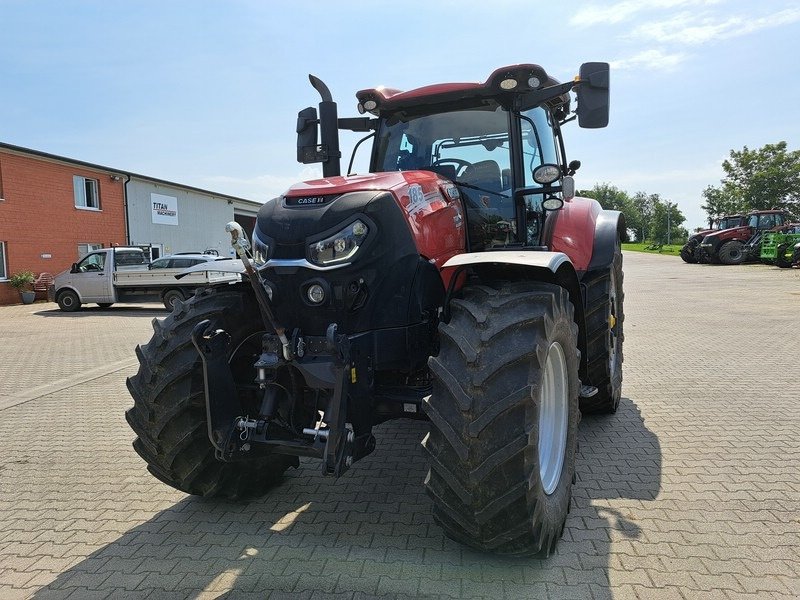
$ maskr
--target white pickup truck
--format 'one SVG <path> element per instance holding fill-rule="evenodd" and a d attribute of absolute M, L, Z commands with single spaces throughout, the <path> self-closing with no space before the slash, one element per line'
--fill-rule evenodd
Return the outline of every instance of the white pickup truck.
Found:
<path fill-rule="evenodd" d="M 69 312 L 76 311 L 85 303 L 96 303 L 104 309 L 118 302 L 139 302 L 162 301 L 168 310 L 172 310 L 176 302 L 192 295 L 198 288 L 238 282 L 242 279 L 239 274 L 202 271 L 190 273 L 179 279 L 175 277 L 183 269 L 156 269 L 150 271 L 143 251 L 138 248 L 109 248 L 91 252 L 68 270 L 57 275 L 49 291 L 49 298 L 57 302 L 61 310 Z"/>

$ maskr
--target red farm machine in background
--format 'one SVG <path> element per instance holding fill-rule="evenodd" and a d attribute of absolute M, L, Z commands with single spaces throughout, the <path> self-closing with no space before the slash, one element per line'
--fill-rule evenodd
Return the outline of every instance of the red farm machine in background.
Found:
<path fill-rule="evenodd" d="M 430 432 L 423 442 L 431 463 L 425 486 L 433 501 L 434 518 L 451 538 L 481 549 L 516 555 L 550 554 L 564 529 L 575 471 L 579 409 L 614 413 L 620 400 L 622 376 L 623 308 L 621 237 L 627 228 L 620 212 L 603 210 L 595 200 L 574 197 L 573 174 L 581 163 L 567 160 L 561 126 L 577 118 L 580 127 L 603 128 L 608 122 L 609 72 L 607 63 L 586 63 L 575 80 L 560 84 L 536 64 L 521 64 L 495 70 L 484 83 L 437 84 L 405 92 L 383 88 L 358 91 L 359 118 L 339 118 L 328 88 L 318 78 L 310 77 L 323 102 L 298 114 L 298 160 L 323 163 L 323 178 L 298 184 L 261 208 L 250 245 L 240 227 L 228 224 L 241 261 L 223 268 L 244 272 L 242 284 L 207 290 L 178 305 L 167 319 L 155 323 L 152 341 L 137 349 L 141 369 L 127 384 L 135 402 L 126 417 L 138 436 L 134 446 L 155 477 L 190 494 L 241 497 L 262 494 L 303 456 L 317 457 L 325 473 L 338 477 L 375 449 L 374 426 L 393 418 L 429 419 Z M 339 129 L 362 131 L 372 143 L 369 175 L 340 175 Z M 577 94 L 577 111 L 571 111 L 572 91 Z"/>

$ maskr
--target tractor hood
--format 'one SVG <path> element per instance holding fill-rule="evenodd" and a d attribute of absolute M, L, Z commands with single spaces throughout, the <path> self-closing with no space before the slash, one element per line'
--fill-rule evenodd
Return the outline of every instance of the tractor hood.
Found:
<path fill-rule="evenodd" d="M 435 181 L 437 177 L 436 173 L 425 171 L 397 171 L 362 175 L 336 176 L 303 182 L 294 185 L 284 194 L 284 198 L 289 199 L 322 196 L 337 195 L 357 191 L 373 190 L 371 191 L 384 190 L 391 191 L 399 189 L 406 185 L 426 181 Z M 296 205 L 292 201 L 290 205 Z"/>
<path fill-rule="evenodd" d="M 305 255 L 306 244 L 317 235 L 340 228 L 350 220 L 362 215 L 373 220 L 376 225 L 390 216 L 383 212 L 375 212 L 387 196 L 405 213 L 405 221 L 409 221 L 439 208 L 446 203 L 447 188 L 454 187 L 450 181 L 435 173 L 428 171 L 404 171 L 348 176 L 334 176 L 295 184 L 282 196 L 265 203 L 259 211 L 255 234 L 267 243 L 270 239 L 280 253 L 284 252 L 288 254 L 274 258 L 296 258 Z"/>
<path fill-rule="evenodd" d="M 712 232 L 714 236 L 722 240 L 729 239 L 749 238 L 752 235 L 750 226 L 740 226 L 723 230 L 719 230 Z"/>

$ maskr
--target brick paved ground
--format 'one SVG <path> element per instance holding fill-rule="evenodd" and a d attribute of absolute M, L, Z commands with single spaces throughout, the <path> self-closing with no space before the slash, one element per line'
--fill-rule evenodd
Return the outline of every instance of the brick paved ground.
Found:
<path fill-rule="evenodd" d="M 377 450 L 337 482 L 320 477 L 317 464 L 308 460 L 268 497 L 250 504 L 222 504 L 188 497 L 153 480 L 130 447 L 133 436 L 122 415 L 131 402 L 123 378 L 134 371 L 132 347 L 150 336 L 149 319 L 163 310 L 114 310 L 65 315 L 46 304 L 0 308 L 0 598 L 462 598 L 795 598 L 800 596 L 800 461 L 797 366 L 800 351 L 800 273 L 758 265 L 727 268 L 685 264 L 672 257 L 626 254 L 627 329 L 624 397 L 617 416 L 584 419 L 573 509 L 557 554 L 545 562 L 479 555 L 445 539 L 433 521 L 421 485 L 426 469 L 419 443 L 426 429 L 422 423 L 398 422 L 380 427 Z"/>

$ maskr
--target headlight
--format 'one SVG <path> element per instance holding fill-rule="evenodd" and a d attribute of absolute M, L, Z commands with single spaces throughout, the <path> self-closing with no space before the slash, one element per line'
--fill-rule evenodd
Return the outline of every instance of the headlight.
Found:
<path fill-rule="evenodd" d="M 253 261 L 256 267 L 259 268 L 263 266 L 267 261 L 269 257 L 270 245 L 270 241 L 268 238 L 264 239 L 258 235 L 258 230 L 254 228 L 253 235 Z"/>
<path fill-rule="evenodd" d="M 368 235 L 369 229 L 367 225 L 360 220 L 356 220 L 336 234 L 312 244 L 308 247 L 309 260 L 318 265 L 329 265 L 347 261 L 352 258 L 361 246 Z"/>

